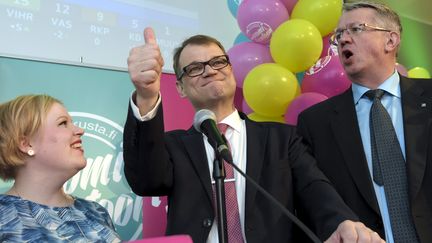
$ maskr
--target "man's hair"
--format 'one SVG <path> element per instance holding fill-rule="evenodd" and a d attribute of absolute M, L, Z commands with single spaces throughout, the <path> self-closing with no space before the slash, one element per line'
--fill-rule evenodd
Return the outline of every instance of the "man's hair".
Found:
<path fill-rule="evenodd" d="M 0 178 L 6 181 L 15 178 L 18 167 L 23 166 L 28 155 L 24 152 L 20 150 L 20 144 L 23 139 L 29 139 L 37 133 L 41 126 L 45 121 L 47 114 L 54 103 L 62 104 L 62 102 L 48 95 L 23 95 L 2 104 L 0 104 Z"/>
<path fill-rule="evenodd" d="M 343 4 L 343 12 L 348 12 L 356 9 L 367 8 L 372 9 L 376 12 L 374 20 L 376 23 L 384 25 L 379 27 L 381 27 L 392 30 L 398 32 L 401 36 L 402 32 L 402 28 L 399 16 L 398 14 L 387 6 L 383 4 L 366 1 L 359 1 L 361 2 L 347 3 Z"/>
<path fill-rule="evenodd" d="M 188 45 L 202 45 L 207 46 L 212 44 L 216 44 L 223 52 L 225 54 L 227 53 L 226 52 L 222 44 L 216 39 L 212 37 L 204 35 L 194 35 L 194 36 L 188 38 L 188 39 L 184 40 L 182 44 L 174 50 L 173 61 L 173 67 L 178 81 L 181 82 L 179 79 L 181 72 L 182 71 L 179 62 L 180 56 L 184 48 Z"/>

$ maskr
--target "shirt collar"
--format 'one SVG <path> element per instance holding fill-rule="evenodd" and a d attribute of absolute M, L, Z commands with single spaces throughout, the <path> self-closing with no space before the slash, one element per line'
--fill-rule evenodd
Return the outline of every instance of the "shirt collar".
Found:
<path fill-rule="evenodd" d="M 221 121 L 220 123 L 223 123 L 229 125 L 229 127 L 230 127 L 236 131 L 239 132 L 241 131 L 242 123 L 242 119 L 241 119 L 239 114 L 237 110 L 235 109 L 233 113 L 232 113 Z"/>
<path fill-rule="evenodd" d="M 394 73 L 379 86 L 378 89 L 381 89 L 389 93 L 398 98 L 400 98 L 401 95 L 399 83 L 400 83 L 400 78 L 396 70 L 395 69 Z M 354 101 L 355 104 L 357 104 L 364 94 L 365 93 L 370 89 L 364 86 L 354 83 L 352 83 L 352 89 Z"/>

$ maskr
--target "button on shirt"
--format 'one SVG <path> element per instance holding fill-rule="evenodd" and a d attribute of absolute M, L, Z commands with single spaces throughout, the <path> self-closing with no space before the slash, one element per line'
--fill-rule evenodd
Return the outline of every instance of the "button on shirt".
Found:
<path fill-rule="evenodd" d="M 396 71 L 384 82 L 378 88 L 386 91 L 381 101 L 391 117 L 404 158 L 406 158 L 405 151 L 405 146 L 403 128 L 403 122 L 400 87 L 400 77 Z M 370 109 L 372 105 L 372 101 L 364 95 L 369 89 L 363 86 L 353 83 L 352 86 L 353 95 L 361 137 L 367 161 L 370 174 L 372 179 L 372 159 L 371 154 L 370 131 L 369 123 Z M 386 240 L 387 243 L 394 243 L 388 210 L 384 187 L 378 185 L 372 180 L 375 192 L 383 222 L 385 230 Z"/>

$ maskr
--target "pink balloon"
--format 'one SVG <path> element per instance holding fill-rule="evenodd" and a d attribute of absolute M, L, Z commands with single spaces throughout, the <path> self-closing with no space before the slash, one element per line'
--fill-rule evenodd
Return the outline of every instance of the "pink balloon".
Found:
<path fill-rule="evenodd" d="M 243 42 L 235 45 L 227 51 L 231 63 L 233 68 L 234 75 L 236 79 L 237 87 L 242 88 L 244 79 L 250 70 L 256 66 L 260 64 L 273 62 L 270 52 L 269 47 L 261 44 L 250 42 Z"/>
<path fill-rule="evenodd" d="M 401 64 L 400 63 L 396 63 L 396 70 L 403 76 L 408 77 L 408 72 L 406 68 Z"/>
<path fill-rule="evenodd" d="M 326 57 L 319 59 L 314 66 L 313 66 L 307 71 L 305 73 L 301 86 L 302 93 L 309 92 L 315 92 L 320 93 L 328 97 L 331 97 L 340 94 L 350 87 L 351 81 L 348 79 L 340 62 L 338 56 L 326 56 Z"/>
<path fill-rule="evenodd" d="M 299 1 L 297 0 L 282 0 L 280 1 L 284 4 L 290 14 L 292 11 L 292 10 L 297 2 Z"/>
<path fill-rule="evenodd" d="M 293 125 L 297 125 L 297 119 L 299 114 L 304 110 L 308 108 L 313 105 L 325 100 L 329 98 L 323 94 L 311 92 L 306 92 L 308 93 L 303 93 L 298 96 L 290 103 L 284 116 L 284 118 L 287 124 Z"/>
<path fill-rule="evenodd" d="M 327 56 L 337 56 L 338 54 L 337 47 L 332 45 L 331 46 L 329 41 L 332 34 L 332 33 L 324 37 L 323 38 L 323 49 L 320 58 Z"/>
<path fill-rule="evenodd" d="M 279 25 L 289 19 L 289 15 L 287 10 L 285 6 L 278 0 L 245 0 L 240 3 L 237 14 L 237 21 L 242 32 L 251 40 L 258 43 L 267 44 L 270 42 L 271 35 Z"/>

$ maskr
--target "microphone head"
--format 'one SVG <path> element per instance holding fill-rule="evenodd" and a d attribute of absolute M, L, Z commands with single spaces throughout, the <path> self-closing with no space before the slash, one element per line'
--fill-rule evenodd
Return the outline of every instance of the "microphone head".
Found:
<path fill-rule="evenodd" d="M 202 132 L 201 127 L 202 122 L 203 122 L 206 120 L 210 119 L 216 122 L 216 118 L 215 113 L 210 110 L 206 109 L 202 109 L 195 113 L 193 125 L 197 131 Z"/>

